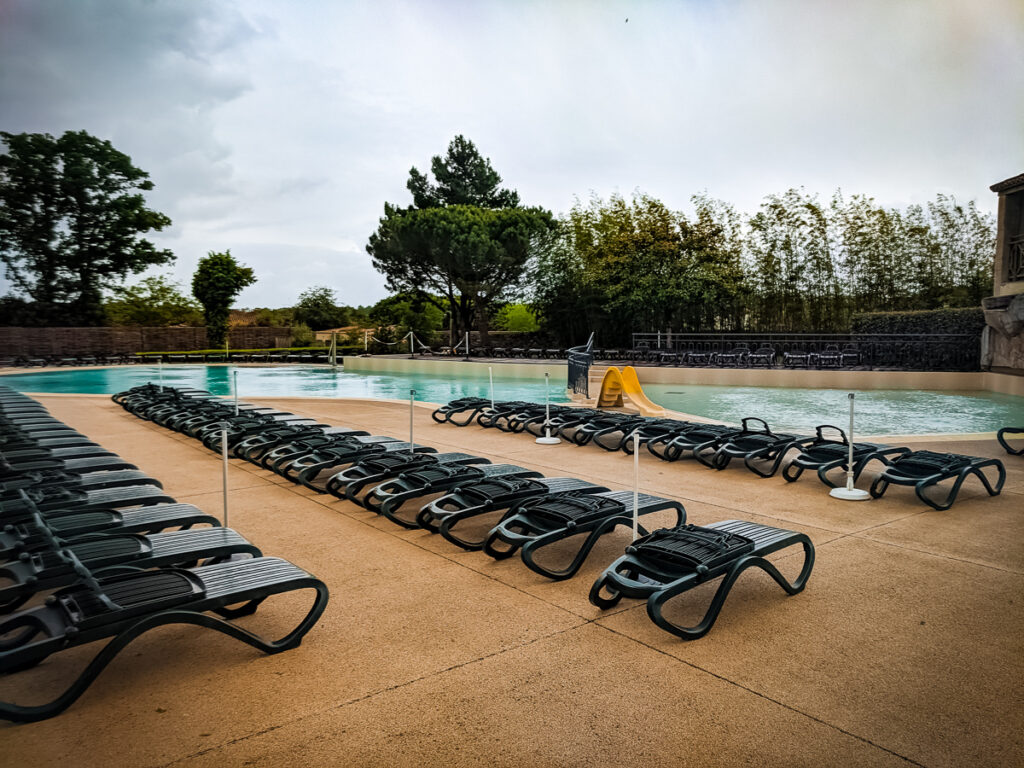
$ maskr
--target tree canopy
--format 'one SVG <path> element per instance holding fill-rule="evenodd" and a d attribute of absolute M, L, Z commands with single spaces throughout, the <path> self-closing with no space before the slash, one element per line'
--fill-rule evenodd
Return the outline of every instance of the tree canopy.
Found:
<path fill-rule="evenodd" d="M 158 248 L 140 235 L 161 230 L 172 223 L 168 217 L 146 207 L 143 193 L 154 188 L 147 173 L 134 166 L 127 155 L 115 149 L 109 141 L 98 139 L 83 131 L 66 131 L 59 139 L 47 134 L 0 132 L 6 151 L 0 157 L 0 258 L 15 289 L 36 304 L 35 313 L 47 324 L 102 324 L 102 290 L 151 266 L 169 263 L 175 259 L 171 251 Z"/>
<path fill-rule="evenodd" d="M 367 248 L 373 259 L 373 265 L 386 276 L 388 288 L 398 292 L 424 291 L 446 297 L 457 321 L 456 330 L 473 328 L 475 319 L 479 321 L 481 333 L 486 333 L 488 306 L 517 287 L 538 245 L 555 226 L 550 213 L 539 208 L 488 209 L 465 205 L 420 209 L 397 209 L 388 205 L 378 231 L 371 236 Z"/>
<path fill-rule="evenodd" d="M 347 308 L 336 304 L 334 290 L 326 286 L 313 286 L 300 294 L 293 315 L 294 320 L 308 326 L 313 330 L 321 330 L 342 327 L 349 323 L 349 312 Z"/>
<path fill-rule="evenodd" d="M 246 287 L 256 282 L 253 270 L 237 263 L 228 250 L 223 253 L 211 252 L 199 261 L 192 283 L 192 293 L 203 307 L 207 331 L 207 343 L 216 347 L 224 343 L 228 328 L 228 321 L 231 305 L 239 293 Z"/>
<path fill-rule="evenodd" d="M 385 213 L 375 233 L 370 236 L 367 248 L 375 268 L 386 276 L 389 289 L 402 293 L 422 292 L 443 311 L 452 311 L 455 333 L 478 326 L 485 340 L 489 306 L 519 287 L 529 263 L 556 226 L 550 213 L 540 208 L 519 207 L 518 193 L 499 187 L 501 179 L 487 159 L 481 156 L 472 142 L 459 135 L 450 144 L 445 158 L 434 156 L 431 167 L 436 184 L 413 167 L 407 186 L 413 196 L 414 205 L 404 208 L 385 202 Z"/>
<path fill-rule="evenodd" d="M 407 187 L 413 197 L 415 208 L 428 208 L 449 205 L 470 205 L 485 208 L 505 208 L 516 207 L 519 203 L 519 195 L 513 190 L 499 188 L 501 178 L 491 165 L 490 160 L 481 156 L 473 142 L 458 134 L 450 143 L 445 157 L 434 156 L 430 162 L 435 183 L 415 168 L 411 168 Z"/>
<path fill-rule="evenodd" d="M 194 300 L 182 294 L 179 284 L 163 276 L 148 277 L 134 285 L 115 288 L 110 299 L 103 305 L 108 322 L 115 325 L 165 326 L 182 324 L 199 325 L 203 318 L 201 306 Z"/>

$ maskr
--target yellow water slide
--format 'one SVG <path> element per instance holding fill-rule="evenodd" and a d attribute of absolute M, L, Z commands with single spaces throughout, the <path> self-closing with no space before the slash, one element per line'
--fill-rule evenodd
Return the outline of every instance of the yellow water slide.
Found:
<path fill-rule="evenodd" d="M 640 412 L 642 416 L 664 416 L 664 409 L 649 399 L 642 389 L 635 370 L 632 366 L 626 366 L 620 371 L 616 366 L 610 366 L 604 375 L 598 400 L 598 408 L 623 407 L 626 401 Z"/>

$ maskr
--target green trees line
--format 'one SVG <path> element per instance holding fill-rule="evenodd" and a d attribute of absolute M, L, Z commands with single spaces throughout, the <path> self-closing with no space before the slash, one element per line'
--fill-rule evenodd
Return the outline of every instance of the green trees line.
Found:
<path fill-rule="evenodd" d="M 942 193 L 926 204 L 890 209 L 861 194 L 846 198 L 838 190 L 827 204 L 802 190 L 792 189 L 780 195 L 769 195 L 753 215 L 743 216 L 726 203 L 701 195 L 693 196 L 693 214 L 670 211 L 662 202 L 639 193 L 630 202 L 619 196 L 576 204 L 560 221 L 559 235 L 553 247 L 536 260 L 531 298 L 546 327 L 556 331 L 564 343 L 574 342 L 595 329 L 606 344 L 626 343 L 630 332 L 663 329 L 698 332 L 847 331 L 854 313 L 978 306 L 990 292 L 996 227 L 991 217 Z"/>
<path fill-rule="evenodd" d="M 315 330 L 355 325 L 377 327 L 380 335 L 414 330 L 423 339 L 440 330 L 480 330 L 485 345 L 490 326 L 525 333 L 541 332 L 562 345 L 579 343 L 596 330 L 601 344 L 625 344 L 636 331 L 846 331 L 856 313 L 977 306 L 990 291 L 996 229 L 991 217 L 942 193 L 926 204 L 885 208 L 868 196 L 835 193 L 827 202 L 798 188 L 767 196 L 755 212 L 746 215 L 705 194 L 694 195 L 690 212 L 676 211 L 649 195 L 593 197 L 557 217 L 541 207 L 525 205 L 468 138 L 457 135 L 443 155 L 432 157 L 429 174 L 412 167 L 406 183 L 412 204 L 384 203 L 384 214 L 365 247 L 393 295 L 371 307 L 340 307 L 330 286 L 316 285 L 301 294 L 293 307 L 255 312 L 258 325 L 285 324 Z M 188 297 L 168 278 L 151 277 L 126 288 L 126 277 L 174 260 L 172 252 L 156 248 L 145 236 L 171 225 L 167 217 L 146 207 L 144 194 L 154 187 L 147 174 L 108 143 L 80 131 L 61 135 L 0 133 L 0 257 L 17 295 L 0 298 L 0 324 L 58 325 L 206 323 L 213 346 L 221 344 L 232 302 L 257 276 L 228 253 L 211 253 L 199 262 Z"/>

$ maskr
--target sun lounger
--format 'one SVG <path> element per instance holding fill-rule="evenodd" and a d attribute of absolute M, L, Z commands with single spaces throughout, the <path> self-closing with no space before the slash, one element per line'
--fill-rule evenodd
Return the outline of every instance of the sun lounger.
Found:
<path fill-rule="evenodd" d="M 416 518 L 420 527 L 439 533 L 454 544 L 468 550 L 480 550 L 494 524 L 484 525 L 479 518 L 504 514 L 508 509 L 529 499 L 556 496 L 586 495 L 608 491 L 608 488 L 575 478 L 495 478 L 458 489 L 430 502 L 422 507 Z"/>
<path fill-rule="evenodd" d="M 749 348 L 745 345 L 740 345 L 727 352 L 718 353 L 716 361 L 719 366 L 726 367 L 740 367 L 744 365 L 750 352 Z"/>
<path fill-rule="evenodd" d="M 388 436 L 369 436 L 337 441 L 334 445 L 318 449 L 313 452 L 284 463 L 279 462 L 274 468 L 279 474 L 294 482 L 319 492 L 325 492 L 325 485 L 329 478 L 342 468 L 375 454 L 393 451 L 435 452 L 435 449 L 420 445 L 412 446 L 408 443 Z"/>
<path fill-rule="evenodd" d="M 328 447 L 338 444 L 338 437 L 352 438 L 369 436 L 369 432 L 365 430 L 332 427 L 324 430 L 319 434 L 283 442 L 266 451 L 259 457 L 258 462 L 262 467 L 279 473 L 283 471 L 284 465 L 302 456 L 309 454 L 322 447 Z"/>
<path fill-rule="evenodd" d="M 198 525 L 220 527 L 220 521 L 189 504 L 160 504 L 135 509 L 78 511 L 72 510 L 55 510 L 49 513 L 41 513 L 30 503 L 15 510 L 0 509 L 0 558 L 17 557 L 21 552 L 47 545 L 52 535 L 66 541 L 93 533 L 154 533 L 170 529 L 188 529 Z"/>
<path fill-rule="evenodd" d="M 799 445 L 800 453 L 788 464 L 783 468 L 782 475 L 788 482 L 795 482 L 805 470 L 815 470 L 820 480 L 829 487 L 839 487 L 827 477 L 827 473 L 837 468 L 846 471 L 849 453 L 849 441 L 843 429 L 830 425 L 822 425 L 816 428 L 816 437 L 810 442 Z M 909 453 L 912 449 L 905 447 L 895 447 L 882 444 L 857 442 L 853 447 L 854 469 L 855 482 L 870 462 L 876 460 L 886 464 L 890 458 Z"/>
<path fill-rule="evenodd" d="M 775 348 L 768 346 L 762 346 L 747 355 L 746 363 L 751 367 L 757 367 L 770 368 L 774 367 L 776 356 L 777 354 Z"/>
<path fill-rule="evenodd" d="M 590 592 L 590 602 L 601 609 L 614 607 L 623 597 L 646 599 L 648 615 L 659 627 L 684 640 L 693 640 L 703 636 L 712 628 L 733 585 L 744 571 L 753 566 L 764 570 L 791 596 L 804 590 L 814 564 L 814 546 L 805 534 L 737 520 L 729 520 L 703 527 L 688 525 L 656 531 L 638 540 L 596 580 Z M 692 626 L 682 626 L 665 617 L 663 610 L 668 601 L 694 588 L 719 577 L 723 577 L 701 621 Z M 800 573 L 793 582 L 788 581 L 766 557 L 773 553 L 795 545 L 803 546 L 804 560 Z"/>
<path fill-rule="evenodd" d="M 162 489 L 153 485 L 134 485 L 130 486 L 87 490 L 57 487 L 50 488 L 44 487 L 25 489 L 21 491 L 30 502 L 42 511 L 70 510 L 83 511 L 124 508 L 162 503 L 174 503 L 174 499 L 164 493 Z M 21 510 L 27 502 L 23 499 L 15 500 L 6 500 L 1 501 L 4 515 L 10 510 Z"/>
<path fill-rule="evenodd" d="M 87 571 L 82 583 L 58 591 L 51 603 L 17 612 L 0 622 L 0 636 L 7 638 L 0 645 L 0 672 L 11 672 L 34 666 L 55 652 L 103 639 L 111 640 L 92 660 L 78 678 L 58 697 L 45 705 L 21 706 L 10 703 L 0 703 L 0 718 L 22 722 L 39 720 L 54 716 L 71 705 L 114 658 L 137 637 L 158 626 L 185 623 L 216 630 L 270 654 L 294 648 L 317 621 L 328 603 L 328 589 L 321 581 L 285 560 L 268 556 L 242 561 L 212 564 L 188 569 L 167 569 L 96 578 Z M 313 589 L 317 595 L 312 607 L 300 624 L 279 640 L 266 640 L 232 623 L 230 619 L 253 612 L 260 602 L 274 595 L 301 589 Z M 247 604 L 241 609 L 228 609 L 239 602 Z M 215 617 L 208 612 L 215 612 L 227 618 Z"/>
<path fill-rule="evenodd" d="M 416 514 L 399 514 L 406 502 L 428 496 L 445 493 L 457 487 L 465 488 L 479 482 L 500 478 L 522 478 L 541 477 L 541 473 L 514 465 L 502 464 L 480 465 L 434 465 L 406 472 L 376 486 L 364 496 L 363 501 L 366 508 L 383 515 L 397 524 L 410 529 L 417 528 Z"/>
<path fill-rule="evenodd" d="M 637 436 L 641 446 L 652 440 L 668 440 L 699 425 L 698 423 L 671 419 L 662 419 L 652 418 L 628 432 L 611 432 L 601 435 L 595 436 L 593 442 L 610 451 L 621 450 L 629 455 L 633 455 L 634 449 L 633 435 Z"/>
<path fill-rule="evenodd" d="M 218 527 L 204 529 L 172 531 L 152 534 L 105 533 L 63 541 L 52 535 L 49 544 L 25 552 L 15 560 L 0 564 L 0 614 L 14 610 L 39 593 L 67 586 L 81 579 L 80 564 L 97 574 L 102 569 L 108 575 L 117 570 L 145 570 L 169 566 L 188 566 L 200 561 L 215 562 L 238 555 L 261 556 L 262 552 L 233 530 Z"/>
<path fill-rule="evenodd" d="M 1014 450 L 1007 440 L 1006 435 L 1017 435 L 1024 434 L 1024 428 L 1004 427 L 997 432 L 997 439 L 1001 446 L 1011 455 L 1024 455 L 1024 446 Z"/>
<path fill-rule="evenodd" d="M 705 446 L 718 443 L 739 432 L 739 428 L 718 424 L 695 424 L 692 428 L 684 430 L 678 433 L 670 433 L 650 439 L 646 444 L 649 452 L 666 461 L 675 461 L 681 458 L 686 452 L 695 453 L 700 450 L 704 450 Z"/>
<path fill-rule="evenodd" d="M 446 453 L 417 453 L 405 449 L 388 452 L 381 452 L 373 454 L 332 475 L 324 487 L 327 493 L 361 504 L 360 494 L 369 486 L 374 486 L 403 473 L 430 466 L 443 465 L 456 465 L 489 464 L 489 460 L 469 454 L 456 452 Z"/>
<path fill-rule="evenodd" d="M 890 484 L 914 486 L 916 494 L 921 501 L 937 510 L 945 510 L 952 506 L 964 481 L 971 475 L 977 476 L 990 496 L 998 495 L 1001 491 L 1006 477 L 1006 472 L 1001 460 L 922 450 L 899 456 L 885 467 L 872 484 L 870 491 L 872 498 L 881 498 Z M 926 495 L 926 490 L 945 480 L 955 480 L 943 499 L 933 500 Z M 994 488 L 982 470 L 993 466 L 998 474 Z"/>
<path fill-rule="evenodd" d="M 598 539 L 619 525 L 631 527 L 633 519 L 633 491 L 612 491 L 583 496 L 556 496 L 526 501 L 517 506 L 486 536 L 482 550 L 495 559 L 505 559 L 521 549 L 522 561 L 532 570 L 551 579 L 560 580 L 571 578 L 579 569 Z M 539 564 L 535 556 L 543 548 L 579 534 L 587 534 L 567 566 L 557 569 Z M 638 494 L 638 515 L 644 515 L 666 510 L 675 510 L 678 524 L 685 521 L 685 510 L 679 502 L 645 494 Z M 642 533 L 648 532 L 640 526 Z"/>
<path fill-rule="evenodd" d="M 130 486 L 151 485 L 162 489 L 162 483 L 138 470 L 118 470 L 74 473 L 61 469 L 46 469 L 0 476 L 0 501 L 10 498 L 12 493 L 19 489 L 34 489 L 45 490 L 58 488 L 83 491 Z"/>
<path fill-rule="evenodd" d="M 788 450 L 814 438 L 785 433 L 773 433 L 765 421 L 755 417 L 743 418 L 741 430 L 706 443 L 693 451 L 694 457 L 706 466 L 719 470 L 725 469 L 735 457 L 743 459 L 748 469 L 762 477 L 770 477 L 777 471 Z"/>
<path fill-rule="evenodd" d="M 432 419 L 438 423 L 449 423 L 459 426 L 466 426 L 471 423 L 482 409 L 489 407 L 491 403 L 490 399 L 475 397 L 456 399 L 436 409 L 431 415 Z"/>
<path fill-rule="evenodd" d="M 591 442 L 596 435 L 612 432 L 631 432 L 642 425 L 647 421 L 646 417 L 634 414 L 618 413 L 605 413 L 573 427 L 562 426 L 558 434 L 576 445 L 582 446 Z"/>

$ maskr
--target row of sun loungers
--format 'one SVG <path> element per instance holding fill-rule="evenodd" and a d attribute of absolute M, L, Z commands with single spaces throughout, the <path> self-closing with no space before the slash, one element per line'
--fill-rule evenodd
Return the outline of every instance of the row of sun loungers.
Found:
<path fill-rule="evenodd" d="M 547 430 L 567 441 L 581 446 L 591 443 L 606 450 L 632 453 L 636 446 L 644 446 L 653 455 L 669 463 L 689 457 L 706 466 L 721 471 L 737 459 L 759 477 L 771 477 L 781 470 L 788 482 L 796 482 L 805 470 L 814 470 L 822 482 L 832 488 L 846 480 L 850 443 L 842 429 L 829 425 L 820 425 L 813 436 L 773 432 L 767 423 L 758 418 L 745 418 L 740 426 L 700 423 L 565 406 L 552 406 L 550 420 L 546 420 L 545 405 L 520 401 L 494 403 L 481 397 L 456 400 L 436 410 L 432 416 L 436 422 L 465 426 L 472 423 L 509 432 L 526 432 L 540 437 Z M 936 510 L 948 509 L 953 504 L 965 479 L 976 476 L 990 496 L 999 494 L 1005 481 L 1005 468 L 1000 460 L 862 442 L 853 444 L 853 474 L 856 481 L 872 462 L 882 465 L 868 492 L 879 499 L 891 485 L 912 485 L 919 499 Z M 952 485 L 936 494 L 935 487 L 951 479 Z M 995 484 L 986 476 L 985 469 L 996 473 Z"/>
<path fill-rule="evenodd" d="M 46 704 L 25 706 L 0 701 L 0 718 L 24 723 L 54 716 L 75 702 L 104 668 L 135 638 L 155 627 L 170 624 L 193 624 L 219 631 L 270 654 L 296 647 L 324 612 L 329 592 L 322 582 L 286 560 L 266 556 L 251 542 L 192 505 L 178 503 L 164 492 L 161 483 L 52 417 L 38 402 L 5 387 L 0 388 L 0 673 L 14 673 L 37 665 L 54 653 L 103 639 L 109 641 L 64 692 Z M 267 640 L 233 622 L 250 614 L 269 596 L 307 588 L 317 593 L 311 610 L 293 630 L 279 640 Z"/>
<path fill-rule="evenodd" d="M 317 422 L 246 404 L 236 417 L 232 405 L 201 392 L 187 392 L 146 386 L 113 397 L 132 413 L 200 440 L 212 451 L 221 452 L 225 435 L 229 454 L 258 465 L 295 483 L 372 510 L 402 527 L 435 532 L 458 547 L 503 560 L 518 553 L 526 567 L 550 579 L 563 580 L 576 574 L 599 538 L 619 526 L 633 527 L 633 492 L 614 490 L 572 477 L 544 478 L 539 472 L 462 453 L 439 453 L 431 447 Z M 664 601 L 710 579 L 725 575 L 731 585 L 740 572 L 755 566 L 768 571 L 791 595 L 802 590 L 813 565 L 814 549 L 804 534 L 740 521 L 726 521 L 704 528 L 687 524 L 682 503 L 641 493 L 637 500 L 638 517 L 667 511 L 675 518 L 673 527 L 652 533 L 638 525 L 642 537 L 628 549 L 630 557 L 645 564 L 644 577 L 637 582 L 634 565 L 613 564 L 595 583 L 591 601 L 604 607 L 624 596 L 647 599 L 652 618 L 668 631 L 686 640 L 702 636 L 710 629 L 730 588 L 724 587 L 703 620 L 693 627 L 665 620 L 660 610 Z M 802 545 L 806 556 L 801 574 L 793 583 L 783 579 L 763 557 L 780 548 Z M 573 552 L 557 565 L 543 552 L 567 540 L 574 540 Z"/>

